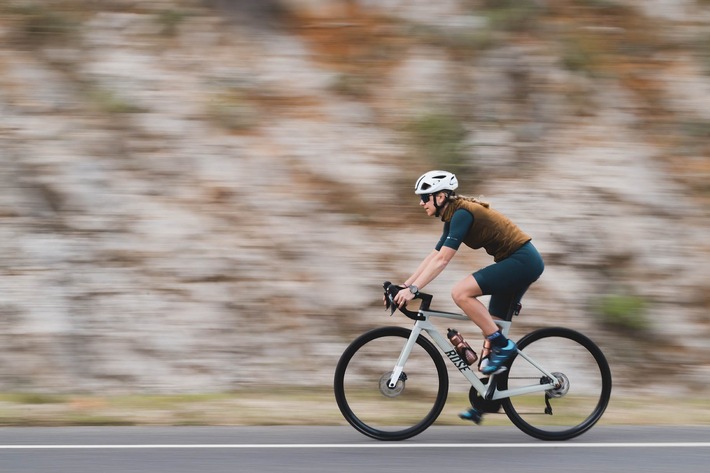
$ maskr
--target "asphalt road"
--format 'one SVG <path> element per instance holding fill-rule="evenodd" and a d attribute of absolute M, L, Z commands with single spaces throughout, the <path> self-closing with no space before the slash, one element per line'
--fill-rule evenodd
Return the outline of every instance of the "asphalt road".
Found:
<path fill-rule="evenodd" d="M 702 473 L 710 472 L 710 427 L 596 427 L 579 438 L 559 443 L 542 442 L 522 434 L 513 427 L 433 427 L 417 437 L 403 442 L 378 442 L 363 436 L 349 427 L 83 427 L 61 428 L 0 428 L 0 473 L 182 473 L 361 472 L 414 473 L 437 472 L 497 471 L 503 473 L 560 472 L 629 473 L 671 472 Z"/>

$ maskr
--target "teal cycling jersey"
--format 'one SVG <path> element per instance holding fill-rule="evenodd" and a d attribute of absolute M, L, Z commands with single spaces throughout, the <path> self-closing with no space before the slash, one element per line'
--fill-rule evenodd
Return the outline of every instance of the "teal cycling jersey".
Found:
<path fill-rule="evenodd" d="M 444 246 L 457 250 L 470 231 L 474 221 L 474 217 L 472 213 L 465 209 L 461 208 L 455 211 L 450 221 L 445 222 L 442 234 L 435 248 L 438 252 Z"/>

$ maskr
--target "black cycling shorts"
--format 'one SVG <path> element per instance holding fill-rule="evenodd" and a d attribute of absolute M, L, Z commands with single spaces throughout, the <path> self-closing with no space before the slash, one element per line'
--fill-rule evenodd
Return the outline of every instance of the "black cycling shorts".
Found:
<path fill-rule="evenodd" d="M 540 254 L 533 244 L 529 241 L 507 258 L 477 271 L 472 274 L 482 291 L 483 295 L 491 295 L 488 309 L 490 314 L 504 320 L 511 320 L 518 304 L 530 285 L 538 279 L 544 270 L 544 263 Z"/>

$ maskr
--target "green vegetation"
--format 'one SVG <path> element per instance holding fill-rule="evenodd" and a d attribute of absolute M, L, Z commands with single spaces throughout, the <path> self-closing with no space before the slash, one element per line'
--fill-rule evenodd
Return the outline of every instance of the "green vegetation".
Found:
<path fill-rule="evenodd" d="M 598 53 L 589 39 L 578 36 L 567 38 L 562 44 L 561 62 L 566 69 L 575 72 L 584 72 L 591 73 L 598 60 Z"/>
<path fill-rule="evenodd" d="M 691 138 L 706 140 L 710 137 L 710 120 L 705 120 L 699 119 L 697 120 L 693 120 L 685 121 L 680 124 L 683 131 L 685 135 Z"/>
<path fill-rule="evenodd" d="M 229 393 L 173 395 L 131 395 L 119 396 L 53 395 L 22 393 L 0 394 L 0 426 L 45 426 L 78 425 L 90 426 L 157 425 L 347 425 L 336 405 L 330 385 L 307 388 L 282 386 L 277 389 L 245 390 Z M 704 425 L 710 422 L 710 401 L 705 398 L 670 398 L 666 396 L 644 397 L 614 397 L 600 423 L 610 425 L 644 424 L 669 425 Z M 437 425 L 462 425 L 456 413 L 469 404 L 467 392 L 452 391 L 443 412 L 437 421 Z M 511 425 L 502 410 L 498 413 L 486 416 L 485 425 Z M 284 406 L 288 406 L 290 416 L 274 415 L 283 411 Z"/>
<path fill-rule="evenodd" d="M 710 51 L 708 51 L 707 46 L 710 45 L 710 36 L 704 38 L 700 41 L 701 45 L 696 49 L 695 54 L 701 66 L 703 71 L 706 75 L 710 76 Z"/>
<path fill-rule="evenodd" d="M 630 13 L 632 11 L 631 7 L 627 6 L 616 0 L 578 0 L 578 3 L 582 6 L 589 8 L 599 13 L 610 15 Z"/>
<path fill-rule="evenodd" d="M 536 29 L 539 24 L 539 21 L 545 10 L 541 3 L 533 0 L 484 0 L 484 11 L 490 23 L 492 29 L 510 32 L 527 32 Z"/>
<path fill-rule="evenodd" d="M 446 49 L 461 61 L 468 61 L 475 57 L 475 53 L 491 48 L 497 44 L 494 33 L 488 25 L 472 28 L 460 28 L 450 29 L 429 25 L 416 24 L 409 27 L 408 31 L 408 35 L 416 40 L 425 44 L 432 45 Z"/>
<path fill-rule="evenodd" d="M 134 113 L 138 113 L 145 112 L 145 109 L 126 100 L 110 90 L 102 89 L 92 89 L 89 95 L 94 105 L 102 112 L 111 114 Z"/>
<path fill-rule="evenodd" d="M 187 18 L 187 14 L 176 10 L 165 10 L 157 14 L 156 20 L 161 27 L 161 35 L 168 37 L 173 37 L 177 35 L 179 25 Z"/>
<path fill-rule="evenodd" d="M 15 17 L 17 26 L 15 28 L 16 40 L 32 46 L 38 46 L 48 44 L 59 44 L 74 38 L 80 23 L 66 11 L 62 11 L 39 4 L 30 4 L 21 5 L 15 4 L 5 7 L 4 13 Z"/>
<path fill-rule="evenodd" d="M 0 403 L 4 402 L 18 404 L 36 405 L 49 404 L 58 404 L 67 402 L 68 398 L 69 397 L 56 394 L 32 393 L 8 393 L 4 394 L 0 394 Z"/>
<path fill-rule="evenodd" d="M 248 130 L 257 124 L 257 111 L 255 107 L 246 101 L 243 92 L 236 90 L 227 90 L 213 96 L 208 104 L 208 117 L 216 124 L 227 130 L 234 131 L 241 131 Z"/>
<path fill-rule="evenodd" d="M 337 76 L 330 85 L 330 90 L 336 93 L 356 99 L 361 99 L 367 96 L 368 92 L 368 80 L 362 75 L 346 73 Z"/>
<path fill-rule="evenodd" d="M 464 148 L 464 141 L 468 133 L 460 120 L 451 114 L 434 112 L 421 115 L 412 120 L 407 126 L 420 155 L 429 161 L 432 166 L 449 170 L 453 172 L 459 172 L 468 165 Z"/>
<path fill-rule="evenodd" d="M 641 331 L 649 329 L 650 325 L 645 313 L 645 304 L 643 299 L 639 296 L 627 294 L 609 294 L 611 295 L 602 296 L 596 308 L 598 314 L 603 322 L 612 327 L 634 331 Z"/>

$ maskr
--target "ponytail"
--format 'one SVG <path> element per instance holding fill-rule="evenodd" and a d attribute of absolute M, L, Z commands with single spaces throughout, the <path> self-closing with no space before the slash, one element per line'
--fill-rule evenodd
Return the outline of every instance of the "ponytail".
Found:
<path fill-rule="evenodd" d="M 481 200 L 482 196 L 476 197 L 470 196 L 466 196 L 460 195 L 462 196 L 453 196 L 452 199 L 460 199 L 478 204 L 484 207 L 485 208 L 490 208 L 490 203 L 486 201 Z"/>

